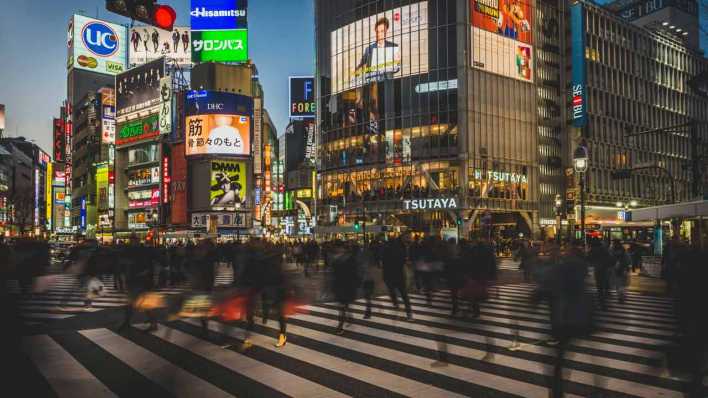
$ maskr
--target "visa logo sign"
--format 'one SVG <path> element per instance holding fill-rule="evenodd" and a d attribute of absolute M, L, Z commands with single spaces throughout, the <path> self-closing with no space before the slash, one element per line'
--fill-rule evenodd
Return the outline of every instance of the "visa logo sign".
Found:
<path fill-rule="evenodd" d="M 100 22 L 90 22 L 83 27 L 81 36 L 83 44 L 89 51 L 98 56 L 105 57 L 109 57 L 116 53 L 119 47 L 119 38 L 115 31 L 111 27 L 104 23 Z"/>

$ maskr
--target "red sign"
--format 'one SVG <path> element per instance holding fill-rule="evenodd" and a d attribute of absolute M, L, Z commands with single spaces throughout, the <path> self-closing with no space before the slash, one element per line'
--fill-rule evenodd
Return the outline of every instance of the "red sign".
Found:
<path fill-rule="evenodd" d="M 183 225 L 189 223 L 187 211 L 187 191 L 186 187 L 187 181 L 187 164 L 185 154 L 185 143 L 173 145 L 171 152 L 171 188 L 170 186 L 171 193 L 170 220 L 173 225 Z"/>
<path fill-rule="evenodd" d="M 63 162 L 65 157 L 65 142 L 64 121 L 60 118 L 54 118 L 53 121 L 53 145 L 54 160 L 57 162 Z"/>

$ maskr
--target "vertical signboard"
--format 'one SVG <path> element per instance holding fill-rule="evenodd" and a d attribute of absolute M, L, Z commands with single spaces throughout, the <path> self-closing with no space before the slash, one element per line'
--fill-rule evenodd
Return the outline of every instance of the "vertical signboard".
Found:
<path fill-rule="evenodd" d="M 102 143 L 107 144 L 115 144 L 115 138 L 116 125 L 115 118 L 115 91 L 111 88 L 103 88 L 99 91 L 101 100 L 101 111 L 102 133 Z"/>
<path fill-rule="evenodd" d="M 262 173 L 262 144 L 263 136 L 262 138 L 263 124 L 263 99 L 257 96 L 254 100 L 254 112 L 253 116 L 254 130 L 253 140 L 254 174 L 258 175 Z"/>
<path fill-rule="evenodd" d="M 187 163 L 185 155 L 185 143 L 180 143 L 172 147 L 170 184 L 171 196 L 170 206 L 171 224 L 176 225 L 183 225 L 189 222 L 187 211 Z"/>
<path fill-rule="evenodd" d="M 5 106 L 4 104 L 0 104 L 0 135 L 5 129 Z"/>
<path fill-rule="evenodd" d="M 49 162 L 47 166 L 46 174 L 45 179 L 45 200 L 46 222 L 47 230 L 52 230 L 52 221 L 53 199 L 53 177 L 54 179 L 53 163 Z"/>
<path fill-rule="evenodd" d="M 40 173 L 39 168 L 35 168 L 34 171 L 34 225 L 35 227 L 39 226 L 39 214 L 40 210 L 39 208 L 40 192 Z"/>
<path fill-rule="evenodd" d="M 65 158 L 65 150 L 64 123 L 61 118 L 53 118 L 53 153 L 55 162 L 63 162 Z"/>
<path fill-rule="evenodd" d="M 172 86 L 172 80 L 170 76 L 165 76 L 160 81 L 160 111 L 159 115 L 160 131 L 160 135 L 166 135 L 172 133 L 172 99 L 173 95 Z"/>
<path fill-rule="evenodd" d="M 585 41 L 584 12 L 582 4 L 578 2 L 570 5 L 571 40 L 572 52 L 571 51 L 572 70 L 571 93 L 572 114 L 573 124 L 575 127 L 582 128 L 587 125 L 587 97 L 585 47 Z"/>

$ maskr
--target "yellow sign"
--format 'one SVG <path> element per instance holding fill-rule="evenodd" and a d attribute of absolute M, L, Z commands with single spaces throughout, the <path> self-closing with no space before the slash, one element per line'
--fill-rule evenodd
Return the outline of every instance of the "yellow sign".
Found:
<path fill-rule="evenodd" d="M 246 161 L 215 160 L 211 162 L 211 175 L 210 204 L 217 207 L 224 206 L 245 206 L 245 200 L 247 192 L 246 175 Z"/>

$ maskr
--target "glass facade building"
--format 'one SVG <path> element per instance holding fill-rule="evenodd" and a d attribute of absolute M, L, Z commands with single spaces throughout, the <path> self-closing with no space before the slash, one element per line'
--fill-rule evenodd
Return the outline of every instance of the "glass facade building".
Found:
<path fill-rule="evenodd" d="M 572 149 L 585 137 L 592 156 L 587 190 L 589 203 L 604 205 L 632 199 L 647 205 L 660 202 L 661 186 L 667 179 L 649 170 L 635 173 L 630 180 L 611 180 L 610 170 L 642 162 L 664 162 L 680 185 L 686 185 L 692 177 L 680 166 L 688 159 L 687 134 L 668 136 L 643 136 L 630 142 L 625 132 L 668 126 L 691 120 L 706 121 L 706 101 L 691 93 L 686 82 L 706 68 L 706 60 L 680 43 L 633 26 L 596 5 L 584 4 L 587 75 L 587 128 L 579 129 L 572 127 L 570 22 L 567 3 L 541 0 L 427 0 L 319 0 L 315 2 L 317 57 L 317 115 L 320 224 L 345 224 L 362 219 L 383 225 L 403 225 L 422 232 L 462 225 L 466 233 L 492 221 L 493 232 L 536 233 L 555 218 L 554 198 L 574 190 L 576 182 L 568 174 Z M 441 211 L 409 212 L 402 204 L 405 199 L 456 197 L 458 207 Z M 335 221 L 325 216 L 337 205 L 340 215 Z"/>

